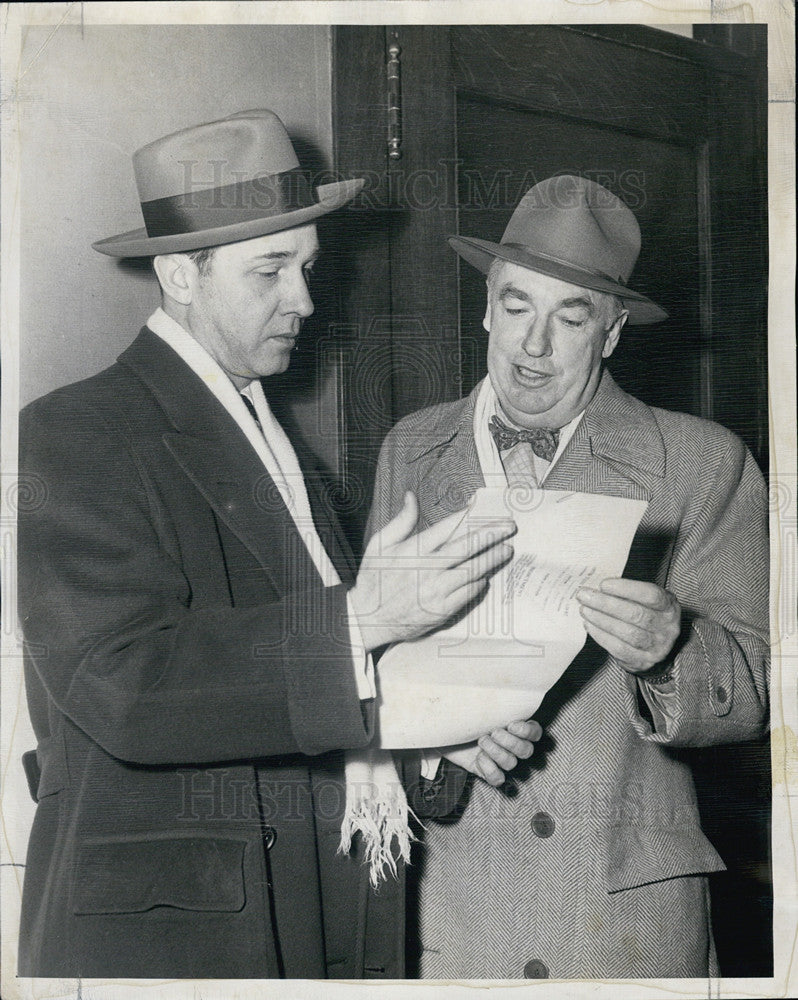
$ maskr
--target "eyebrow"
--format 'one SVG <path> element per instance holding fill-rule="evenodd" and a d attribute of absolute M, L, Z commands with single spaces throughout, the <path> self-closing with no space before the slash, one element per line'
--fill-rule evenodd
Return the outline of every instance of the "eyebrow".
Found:
<path fill-rule="evenodd" d="M 572 308 L 582 306 L 586 308 L 592 314 L 594 310 L 594 303 L 588 298 L 584 296 L 576 296 L 563 300 L 560 304 L 560 308 Z"/>
<path fill-rule="evenodd" d="M 500 291 L 499 296 L 502 300 L 508 297 L 513 297 L 529 303 L 531 301 L 528 295 L 513 285 L 506 285 Z"/>
<path fill-rule="evenodd" d="M 271 262 L 289 260 L 297 256 L 295 251 L 274 251 L 269 253 L 259 254 L 250 259 L 250 263 Z M 317 250 L 310 255 L 304 266 L 314 262 L 319 258 L 320 250 Z"/>
<path fill-rule="evenodd" d="M 557 308 L 568 308 L 583 307 L 587 309 L 592 316 L 594 309 L 594 304 L 592 300 L 586 296 L 575 296 L 563 300 L 558 304 Z M 503 287 L 498 296 L 503 300 L 508 297 L 516 298 L 526 302 L 531 302 L 530 298 L 525 292 L 513 285 L 510 284 Z"/>

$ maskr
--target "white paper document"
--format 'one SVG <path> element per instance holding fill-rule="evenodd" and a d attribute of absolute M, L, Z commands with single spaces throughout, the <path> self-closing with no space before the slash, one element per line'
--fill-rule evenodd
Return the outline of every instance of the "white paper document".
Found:
<path fill-rule="evenodd" d="M 468 742 L 510 721 L 532 717 L 546 694 L 581 649 L 587 637 L 574 593 L 582 586 L 597 588 L 604 578 L 621 577 L 633 538 L 647 505 L 645 501 L 551 490 L 480 489 L 459 523 L 453 518 L 453 537 L 477 525 L 512 518 L 517 524 L 512 561 L 493 578 L 484 599 L 456 622 L 422 638 L 390 647 L 378 664 L 379 745 L 385 748 L 437 747 Z"/>

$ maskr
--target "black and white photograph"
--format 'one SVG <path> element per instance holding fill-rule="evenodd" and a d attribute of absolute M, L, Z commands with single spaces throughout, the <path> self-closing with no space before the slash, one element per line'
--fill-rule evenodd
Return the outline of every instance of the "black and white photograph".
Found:
<path fill-rule="evenodd" d="M 798 793 L 794 140 L 794 7 L 783 3 L 611 4 L 442 2 L 4 4 L 2 31 L 2 566 L 2 996 L 71 998 L 323 997 L 520 995 L 583 997 L 772 997 L 792 994 L 798 899 L 791 805 Z"/>

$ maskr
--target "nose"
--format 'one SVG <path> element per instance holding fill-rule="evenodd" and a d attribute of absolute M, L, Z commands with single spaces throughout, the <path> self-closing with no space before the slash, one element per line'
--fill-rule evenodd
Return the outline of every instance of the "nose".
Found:
<path fill-rule="evenodd" d="M 522 346 L 526 354 L 535 357 L 547 356 L 552 353 L 551 341 L 548 316 L 544 315 L 535 315 L 530 322 L 523 341 Z"/>
<path fill-rule="evenodd" d="M 285 312 L 294 314 L 302 318 L 308 318 L 314 311 L 314 305 L 310 295 L 305 275 L 301 270 L 291 283 L 284 300 L 283 307 Z"/>

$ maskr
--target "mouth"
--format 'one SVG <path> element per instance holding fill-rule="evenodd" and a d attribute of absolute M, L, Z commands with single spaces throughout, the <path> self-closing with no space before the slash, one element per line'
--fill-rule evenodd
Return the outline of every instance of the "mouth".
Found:
<path fill-rule="evenodd" d="M 532 387 L 539 387 L 544 385 L 554 377 L 552 373 L 532 368 L 524 365 L 516 364 L 513 369 L 516 381 L 525 386 Z"/>
<path fill-rule="evenodd" d="M 294 347 L 297 338 L 297 334 L 282 334 L 273 336 L 271 339 L 279 344 L 289 347 Z"/>

